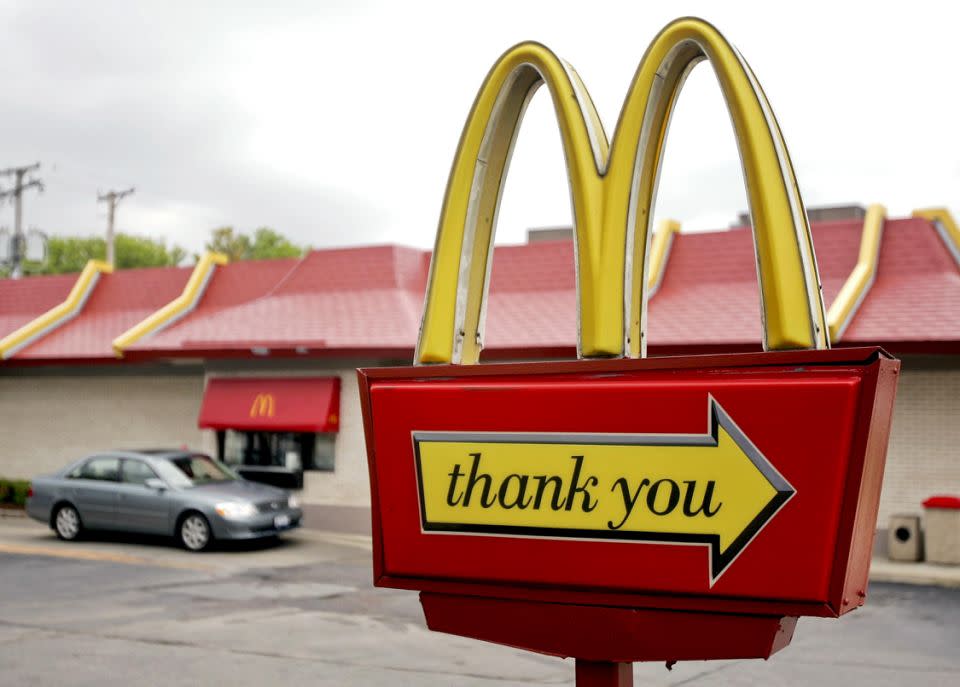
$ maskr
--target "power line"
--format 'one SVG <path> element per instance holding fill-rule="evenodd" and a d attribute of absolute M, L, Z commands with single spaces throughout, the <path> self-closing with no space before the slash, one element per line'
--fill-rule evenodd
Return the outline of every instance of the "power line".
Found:
<path fill-rule="evenodd" d="M 24 181 L 26 175 L 39 169 L 41 163 L 37 162 L 32 165 L 20 167 L 13 167 L 0 170 L 0 176 L 15 178 L 13 189 L 5 190 L 0 189 L 0 201 L 12 197 L 15 209 L 15 224 L 11 247 L 11 277 L 18 280 L 22 275 L 22 262 L 25 252 L 26 241 L 22 229 L 22 192 L 34 187 L 43 192 L 44 186 L 40 179 L 34 178 Z"/>
<path fill-rule="evenodd" d="M 108 203 L 108 219 L 106 239 L 106 260 L 110 265 L 114 265 L 114 223 L 116 206 L 123 198 L 135 192 L 135 187 L 130 188 L 122 191 L 116 191 L 112 190 L 103 194 L 98 194 L 98 202 L 104 202 Z"/>

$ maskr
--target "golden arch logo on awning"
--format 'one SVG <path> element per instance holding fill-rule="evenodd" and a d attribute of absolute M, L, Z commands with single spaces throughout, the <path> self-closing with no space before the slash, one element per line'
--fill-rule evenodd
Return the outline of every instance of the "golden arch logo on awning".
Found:
<path fill-rule="evenodd" d="M 259 393 L 254 399 L 249 412 L 249 417 L 274 417 L 276 408 L 275 397 L 270 393 Z"/>
<path fill-rule="evenodd" d="M 711 61 L 731 116 L 742 163 L 752 219 L 760 284 L 764 347 L 770 349 L 828 348 L 829 343 L 818 274 L 807 218 L 784 140 L 764 92 L 743 57 L 713 26 L 696 18 L 673 21 L 654 39 L 642 59 L 626 97 L 612 142 L 608 140 L 590 97 L 575 70 L 540 43 L 521 43 L 502 55 L 484 81 L 468 117 L 450 175 L 440 219 L 415 363 L 474 363 L 483 345 L 483 324 L 495 225 L 503 184 L 516 135 L 529 99 L 542 84 L 547 86 L 554 106 L 564 149 L 573 208 L 578 284 L 578 353 L 583 357 L 639 357 L 645 354 L 646 269 L 655 195 L 670 116 L 687 74 L 701 60 Z"/>

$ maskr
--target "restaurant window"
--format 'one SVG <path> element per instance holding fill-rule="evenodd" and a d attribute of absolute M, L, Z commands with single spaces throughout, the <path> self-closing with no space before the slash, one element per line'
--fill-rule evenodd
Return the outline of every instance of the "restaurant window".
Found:
<path fill-rule="evenodd" d="M 308 471 L 335 471 L 335 438 L 339 425 L 340 378 L 329 377 L 214 377 L 207 382 L 198 422 L 198 427 L 217 431 L 218 458 L 231 466 L 244 478 L 286 488 L 301 489 L 304 485 L 304 474 Z"/>
<path fill-rule="evenodd" d="M 313 460 L 312 469 L 324 471 L 334 471 L 335 467 L 334 458 L 335 434 L 326 433 L 322 434 L 317 434 L 313 455 Z"/>
<path fill-rule="evenodd" d="M 335 466 L 334 457 L 334 435 L 309 433 L 234 430 L 230 429 L 218 432 L 219 449 L 221 460 L 229 465 L 239 467 L 274 467 L 293 471 L 310 470 L 333 471 Z"/>

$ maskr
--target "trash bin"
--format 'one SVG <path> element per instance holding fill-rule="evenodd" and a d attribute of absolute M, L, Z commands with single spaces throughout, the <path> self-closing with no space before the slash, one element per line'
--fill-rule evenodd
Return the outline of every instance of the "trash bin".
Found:
<path fill-rule="evenodd" d="M 927 561 L 932 563 L 955 564 L 960 565 L 960 496 L 946 495 L 931 496 L 922 503 L 925 509 L 925 543 Z"/>
<path fill-rule="evenodd" d="M 890 517 L 887 544 L 888 557 L 892 560 L 914 562 L 922 560 L 923 553 L 920 520 L 920 516 L 911 514 L 896 514 Z"/>

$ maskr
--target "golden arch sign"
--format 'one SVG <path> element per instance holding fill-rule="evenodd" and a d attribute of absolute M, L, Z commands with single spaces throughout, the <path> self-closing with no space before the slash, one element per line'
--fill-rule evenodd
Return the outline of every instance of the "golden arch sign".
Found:
<path fill-rule="evenodd" d="M 249 410 L 249 415 L 251 418 L 258 417 L 274 417 L 276 408 L 275 398 L 272 393 L 258 393 L 254 399 Z"/>
<path fill-rule="evenodd" d="M 744 58 L 713 26 L 699 19 L 687 18 L 671 22 L 654 40 L 641 60 L 627 95 L 613 139 L 609 143 L 588 92 L 573 68 L 539 43 L 521 43 L 502 55 L 488 74 L 470 111 L 450 174 L 439 225 L 415 363 L 474 363 L 482 349 L 484 309 L 498 206 L 513 146 L 528 100 L 542 84 L 548 88 L 558 119 L 566 161 L 574 216 L 579 307 L 578 352 L 583 357 L 644 357 L 647 257 L 658 177 L 671 113 L 684 80 L 694 66 L 705 58 L 713 65 L 734 126 L 748 192 L 761 290 L 764 347 L 768 349 L 828 348 L 829 342 L 815 257 L 806 214 L 783 137 L 762 89 Z"/>
<path fill-rule="evenodd" d="M 629 684 L 627 661 L 768 657 L 789 643 L 798 616 L 837 617 L 863 605 L 899 363 L 877 348 L 830 348 L 817 270 L 807 219 L 783 138 L 761 88 L 743 58 L 712 26 L 698 19 L 682 19 L 668 25 L 653 41 L 636 71 L 611 144 L 577 72 L 540 44 L 523 43 L 504 53 L 489 73 L 470 112 L 450 175 L 439 227 L 414 366 L 358 370 L 370 473 L 375 585 L 418 590 L 429 628 L 578 660 L 578 684 Z M 780 352 L 643 359 L 648 256 L 654 200 L 670 115 L 687 73 L 704 58 L 713 63 L 734 124 L 750 202 L 762 302 L 764 346 Z M 476 365 L 482 347 L 484 310 L 497 208 L 513 144 L 528 98 L 544 83 L 551 95 L 561 132 L 573 203 L 579 307 L 579 355 L 590 360 Z M 607 682 L 587 681 L 593 669 L 605 671 Z"/>

